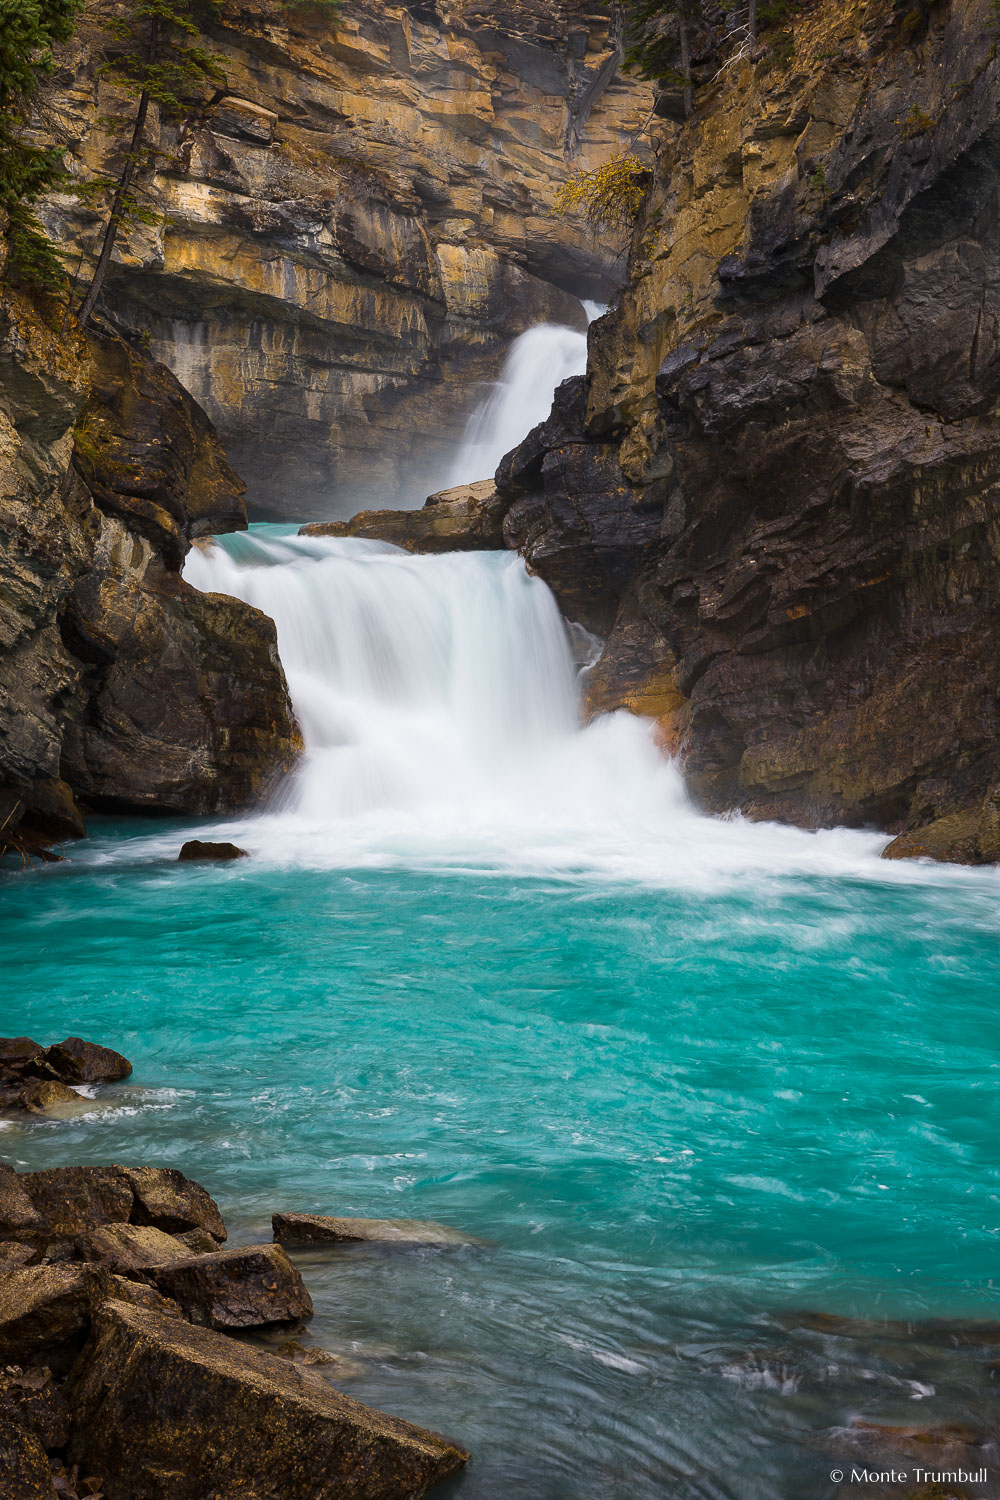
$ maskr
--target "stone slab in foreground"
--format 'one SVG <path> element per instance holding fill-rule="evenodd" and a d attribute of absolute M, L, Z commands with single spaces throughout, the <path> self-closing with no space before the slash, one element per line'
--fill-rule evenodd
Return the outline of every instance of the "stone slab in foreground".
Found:
<path fill-rule="evenodd" d="M 71 1396 L 75 1427 L 69 1454 L 84 1472 L 103 1474 L 107 1500 L 201 1500 L 217 1495 L 229 1500 L 341 1500 L 418 1500 L 431 1484 L 457 1471 L 469 1456 L 446 1438 L 371 1409 L 319 1383 L 290 1364 L 204 1329 L 112 1300 L 97 1312 L 91 1343 Z M 121 1464 L 122 1442 L 127 1443 L 128 1463 Z"/>
<path fill-rule="evenodd" d="M 482 1242 L 459 1230 L 433 1222 L 410 1219 L 387 1220 L 292 1213 L 276 1213 L 271 1217 L 275 1241 L 290 1244 L 342 1243 L 386 1243 L 415 1246 L 466 1246 Z"/>

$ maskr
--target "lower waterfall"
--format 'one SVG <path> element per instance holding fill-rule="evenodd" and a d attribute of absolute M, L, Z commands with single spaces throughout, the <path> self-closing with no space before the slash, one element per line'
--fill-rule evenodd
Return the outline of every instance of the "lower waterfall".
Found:
<path fill-rule="evenodd" d="M 264 526 L 191 551 L 184 575 L 199 589 L 237 596 L 271 616 L 306 747 L 304 764 L 282 789 L 271 812 L 240 827 L 239 840 L 271 860 L 315 866 L 412 865 L 611 875 L 689 887 L 754 870 L 845 872 L 871 860 L 885 837 L 842 830 L 817 837 L 794 829 L 701 818 L 689 804 L 677 771 L 658 751 L 651 723 L 622 712 L 581 724 L 579 674 L 554 597 L 515 554 L 477 553 L 413 556 L 383 542 L 298 536 L 291 527 Z"/>

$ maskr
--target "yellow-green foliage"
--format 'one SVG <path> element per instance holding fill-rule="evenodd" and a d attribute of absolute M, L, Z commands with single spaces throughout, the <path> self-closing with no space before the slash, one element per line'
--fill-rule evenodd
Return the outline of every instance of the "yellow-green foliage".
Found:
<path fill-rule="evenodd" d="M 634 228 L 644 199 L 650 174 L 647 166 L 634 153 L 626 152 L 589 171 L 580 171 L 566 181 L 559 190 L 554 201 L 554 212 L 565 215 L 581 213 L 592 223 L 626 234 Z"/>

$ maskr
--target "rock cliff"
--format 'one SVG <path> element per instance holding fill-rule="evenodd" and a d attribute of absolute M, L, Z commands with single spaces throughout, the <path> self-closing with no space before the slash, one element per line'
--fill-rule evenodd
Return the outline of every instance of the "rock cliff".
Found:
<path fill-rule="evenodd" d="M 201 813 L 231 810 L 263 794 L 300 747 L 270 619 L 236 600 L 198 593 L 180 579 L 179 567 L 193 537 L 246 525 L 242 485 L 229 467 L 209 421 L 169 372 L 110 336 L 58 332 L 16 293 L 6 292 L 0 305 L 0 849 L 37 850 L 85 831 L 76 798 L 95 808 Z"/>
<path fill-rule="evenodd" d="M 395 500 L 414 505 L 441 482 L 482 380 L 494 379 L 512 336 L 547 319 L 584 326 L 579 297 L 604 299 L 623 272 L 621 246 L 550 213 L 555 193 L 570 171 L 595 165 L 625 147 L 650 113 L 649 87 L 621 75 L 598 91 L 600 69 L 611 58 L 607 10 L 594 0 L 408 0 L 353 0 L 336 23 L 317 9 L 262 0 L 225 0 L 209 41 L 223 60 L 227 80 L 204 109 L 181 123 L 152 122 L 151 137 L 159 153 L 147 200 L 160 221 L 122 237 L 102 303 L 119 327 L 139 332 L 211 416 L 248 487 L 251 515 L 323 519 Z M 39 108 L 44 131 L 65 145 L 70 172 L 84 182 L 105 170 L 109 145 L 103 123 L 116 99 L 102 73 L 104 0 L 92 0 Z M 99 242 L 100 221 L 81 199 L 68 194 L 54 197 L 43 212 L 72 269 L 88 270 Z"/>
<path fill-rule="evenodd" d="M 798 11 L 790 57 L 772 44 L 757 61 L 726 69 L 699 91 L 694 114 L 663 147 L 632 250 L 629 282 L 615 310 L 591 329 L 589 374 L 560 388 L 552 414 L 497 471 L 507 538 L 553 586 L 568 615 L 608 636 L 589 686 L 594 708 L 623 706 L 656 715 L 701 805 L 811 825 L 876 823 L 891 830 L 926 830 L 909 848 L 973 860 L 1000 859 L 997 810 L 1000 661 L 1000 72 L 994 11 L 988 0 L 940 0 L 908 14 L 886 2 L 815 3 Z"/>

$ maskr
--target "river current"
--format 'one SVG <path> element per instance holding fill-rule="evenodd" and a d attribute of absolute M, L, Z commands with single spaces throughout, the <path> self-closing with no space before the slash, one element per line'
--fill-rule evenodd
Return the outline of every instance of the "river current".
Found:
<path fill-rule="evenodd" d="M 299 1257 L 317 1308 L 311 1336 L 356 1362 L 350 1394 L 451 1434 L 474 1452 L 469 1470 L 438 1493 L 466 1500 L 806 1500 L 839 1492 L 829 1473 L 885 1453 L 865 1426 L 989 1425 L 992 1387 L 982 1343 L 956 1332 L 955 1320 L 996 1319 L 1000 1198 L 996 1150 L 1000 1039 L 996 1022 L 1000 882 L 995 872 L 879 861 L 879 832 L 818 832 L 698 817 L 642 721 L 620 714 L 580 727 L 578 655 L 546 587 L 505 553 L 417 558 L 375 542 L 297 537 L 294 527 L 260 527 L 191 554 L 188 581 L 249 600 L 272 616 L 308 753 L 267 810 L 224 822 L 100 821 L 62 865 L 0 878 L 5 1030 L 53 1038 L 69 1030 L 118 1047 L 135 1062 L 134 1078 L 67 1121 L 3 1125 L 0 1151 L 19 1167 L 130 1159 L 179 1166 L 217 1196 L 235 1239 L 267 1238 L 274 1209 L 438 1219 L 478 1238 L 469 1248 L 398 1252 L 373 1247 Z M 189 836 L 234 838 L 252 857 L 229 866 L 177 866 L 178 845 Z"/>

